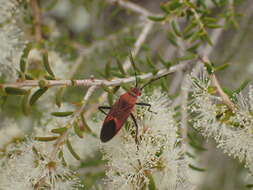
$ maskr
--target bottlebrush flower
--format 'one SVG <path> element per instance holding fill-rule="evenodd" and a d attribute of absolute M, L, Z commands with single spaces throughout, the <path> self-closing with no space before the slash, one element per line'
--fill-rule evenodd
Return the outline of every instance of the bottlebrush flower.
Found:
<path fill-rule="evenodd" d="M 8 157 L 7 157 L 1 162 L 0 179 L 0 190 L 21 190 L 19 189 L 31 190 L 45 188 L 57 190 L 71 190 L 78 189 L 80 186 L 79 181 L 75 174 L 63 164 L 60 158 L 52 161 L 50 158 L 51 149 L 54 147 L 52 143 L 46 142 L 39 142 L 31 140 L 27 142 L 20 144 L 9 149 Z"/>
<path fill-rule="evenodd" d="M 18 19 L 21 17 L 21 12 L 19 9 L 19 4 L 14 0 L 0 0 L 0 37 L 1 41 L 0 46 L 0 75 L 8 80 L 12 79 L 16 74 L 16 71 L 19 67 L 19 62 L 24 46 L 25 42 L 23 33 L 17 23 L 19 23 L 20 24 Z"/>
<path fill-rule="evenodd" d="M 205 70 L 203 70 L 204 75 L 201 77 L 192 74 L 189 78 L 192 84 L 191 93 L 192 91 L 192 101 L 189 107 L 190 112 L 193 113 L 193 120 L 192 118 L 193 127 L 199 130 L 206 137 L 213 137 L 218 144 L 217 146 L 230 156 L 237 158 L 241 161 L 245 161 L 245 165 L 253 174 L 253 167 L 252 163 L 253 159 L 253 150 L 252 146 L 253 140 L 253 117 L 252 113 L 253 109 L 253 88 L 250 86 L 248 97 L 244 97 L 241 95 L 237 96 L 237 101 L 235 104 L 235 110 L 231 110 L 225 105 L 221 102 L 221 98 L 213 95 L 211 92 L 213 88 L 211 84 L 207 74 Z"/>
<path fill-rule="evenodd" d="M 175 114 L 174 110 L 170 106 L 167 96 L 159 91 L 155 91 L 151 96 L 145 96 L 139 101 L 148 102 L 152 105 L 152 111 L 157 112 L 157 114 L 148 112 L 146 108 L 136 108 L 136 114 L 139 127 L 139 145 L 137 146 L 134 139 L 134 134 L 135 128 L 132 122 L 129 122 L 129 130 L 122 129 L 119 134 L 107 143 L 102 145 L 104 155 L 104 159 L 108 161 L 106 174 L 108 178 L 106 181 L 107 183 L 108 189 L 126 190 L 135 189 L 143 189 L 147 187 L 156 186 L 156 189 L 162 190 L 175 189 L 192 189 L 193 187 L 189 180 L 188 171 L 189 170 L 187 161 L 183 155 L 184 153 L 183 149 L 180 145 L 180 137 L 177 135 L 178 125 L 173 116 Z"/>

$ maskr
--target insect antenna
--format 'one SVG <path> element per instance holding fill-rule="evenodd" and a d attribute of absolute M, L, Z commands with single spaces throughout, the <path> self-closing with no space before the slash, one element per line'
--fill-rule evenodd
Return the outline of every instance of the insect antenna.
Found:
<path fill-rule="evenodd" d="M 155 78 L 152 79 L 142 86 L 140 89 L 143 90 L 146 86 L 155 81 L 167 76 L 172 73 L 168 73 L 166 74 L 165 74 L 159 77 Z"/>
<path fill-rule="evenodd" d="M 136 80 L 135 87 L 137 88 L 138 87 L 138 83 L 136 69 L 137 71 L 136 67 L 137 68 L 134 61 L 131 51 L 130 52 L 130 61 L 134 69 L 135 79 Z"/>

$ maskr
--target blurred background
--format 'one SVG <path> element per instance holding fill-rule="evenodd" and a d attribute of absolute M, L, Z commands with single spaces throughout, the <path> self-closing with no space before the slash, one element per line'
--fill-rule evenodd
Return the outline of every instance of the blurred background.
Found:
<path fill-rule="evenodd" d="M 59 78 L 85 79 L 93 76 L 100 78 L 106 78 L 104 70 L 109 61 L 116 71 L 117 60 L 123 64 L 139 37 L 147 23 L 145 16 L 110 0 L 48 0 L 39 2 L 42 9 L 42 29 L 43 37 L 49 50 L 56 53 L 56 58 L 52 56 L 52 60 L 56 64 L 59 57 L 59 65 L 53 65 L 53 69 L 57 71 Z M 221 81 L 221 85 L 231 90 L 235 89 L 246 80 L 252 80 L 253 72 L 253 47 L 252 43 L 253 37 L 253 0 L 238 1 L 233 2 L 237 22 L 232 26 L 221 23 L 224 27 L 208 31 L 213 41 L 213 47 L 203 43 L 195 50 L 200 54 L 207 54 L 212 62 L 216 65 L 230 64 L 228 68 L 217 73 L 217 77 Z M 192 134 L 201 145 L 201 149 L 192 149 L 196 158 L 191 162 L 206 171 L 192 171 L 192 179 L 198 186 L 198 190 L 242 190 L 247 189 L 246 185 L 252 182 L 248 175 L 244 165 L 237 160 L 227 156 L 222 150 L 216 148 L 217 144 L 211 139 L 205 140 L 193 131 Z M 163 67 L 159 62 L 159 56 L 166 60 L 174 60 L 178 57 L 184 55 L 183 50 L 190 47 L 188 43 L 177 39 L 178 46 L 173 45 L 168 38 L 168 33 L 171 29 L 170 24 L 154 22 L 149 30 L 146 39 L 141 45 L 135 59 L 138 66 L 144 74 L 152 70 L 144 63 L 148 58 L 157 64 L 158 69 Z M 100 153 L 97 152 L 93 155 L 84 159 L 78 171 L 85 185 L 85 189 L 94 188 L 94 184 L 101 181 L 105 175 Z M 22 110 L 19 105 L 21 100 L 11 97 L 6 102 L 0 116 L 0 120 L 7 116 L 32 126 L 32 123 L 23 120 Z M 185 75 L 193 68 L 195 63 L 191 62 L 189 68 L 167 78 L 168 85 L 165 90 L 170 94 L 172 99 L 181 94 L 181 84 Z M 168 0 L 130 0 L 124 2 L 129 2 L 146 11 L 153 14 L 163 14 L 160 5 Z M 73 103 L 81 101 L 86 89 L 70 87 L 64 94 L 64 101 Z M 31 40 L 30 32 L 31 10 L 24 4 L 24 24 L 19 23 L 24 31 L 28 31 L 25 35 L 26 40 Z M 212 12 L 213 16 L 219 16 L 224 13 L 224 7 L 216 7 L 212 0 L 206 0 L 205 4 Z M 91 111 L 85 116 L 90 117 L 97 112 L 92 104 L 97 102 L 103 90 L 99 89 L 89 104 Z M 188 21 L 178 19 L 179 27 L 184 27 Z M 41 117 L 39 110 L 33 112 L 33 117 Z"/>

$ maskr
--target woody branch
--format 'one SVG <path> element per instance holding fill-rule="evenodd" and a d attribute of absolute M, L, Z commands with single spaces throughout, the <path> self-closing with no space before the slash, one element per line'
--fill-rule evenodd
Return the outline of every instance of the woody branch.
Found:
<path fill-rule="evenodd" d="M 108 86 L 115 86 L 119 85 L 123 83 L 130 83 L 135 81 L 135 77 L 128 77 L 126 78 L 121 78 L 110 80 L 95 79 L 91 78 L 92 79 L 72 80 L 27 80 L 20 82 L 5 84 L 2 85 L 2 88 L 11 87 L 19 88 L 28 87 L 38 87 L 40 86 L 40 82 L 43 81 L 43 85 L 48 86 L 46 87 L 61 86 L 84 86 L 88 87 L 91 86 L 99 86 L 103 85 Z M 165 75 L 169 73 L 172 73 L 178 70 L 180 70 L 184 69 L 187 65 L 186 63 L 182 63 L 174 66 L 172 66 L 168 69 L 162 69 L 158 71 L 156 75 L 151 74 L 153 73 L 148 73 L 136 76 L 139 78 L 143 80 L 147 79 L 151 79 Z"/>

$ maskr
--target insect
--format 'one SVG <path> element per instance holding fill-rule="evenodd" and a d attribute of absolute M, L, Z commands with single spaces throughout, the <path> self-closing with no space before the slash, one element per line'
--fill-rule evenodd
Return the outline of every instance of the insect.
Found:
<path fill-rule="evenodd" d="M 134 108 L 135 105 L 146 106 L 148 107 L 148 111 L 151 112 L 156 113 L 150 110 L 151 106 L 151 104 L 145 103 L 141 103 L 137 102 L 138 97 L 141 96 L 141 93 L 144 87 L 145 87 L 152 82 L 161 78 L 168 75 L 169 73 L 157 78 L 152 79 L 141 87 L 139 89 L 137 81 L 136 72 L 135 70 L 135 77 L 136 81 L 135 87 L 131 88 L 130 91 L 127 92 L 121 95 L 117 101 L 116 101 L 112 107 L 108 106 L 102 106 L 98 107 L 99 110 L 106 115 L 106 117 L 103 123 L 102 128 L 100 135 L 100 139 L 102 142 L 106 142 L 110 140 L 117 134 L 124 124 L 130 115 L 134 123 L 136 130 L 135 137 L 135 141 L 138 145 L 138 127 L 136 119 L 132 112 Z M 130 55 L 130 59 L 132 64 L 134 68 L 135 69 L 135 65 L 131 53 Z M 110 110 L 108 114 L 104 111 L 105 109 Z"/>

